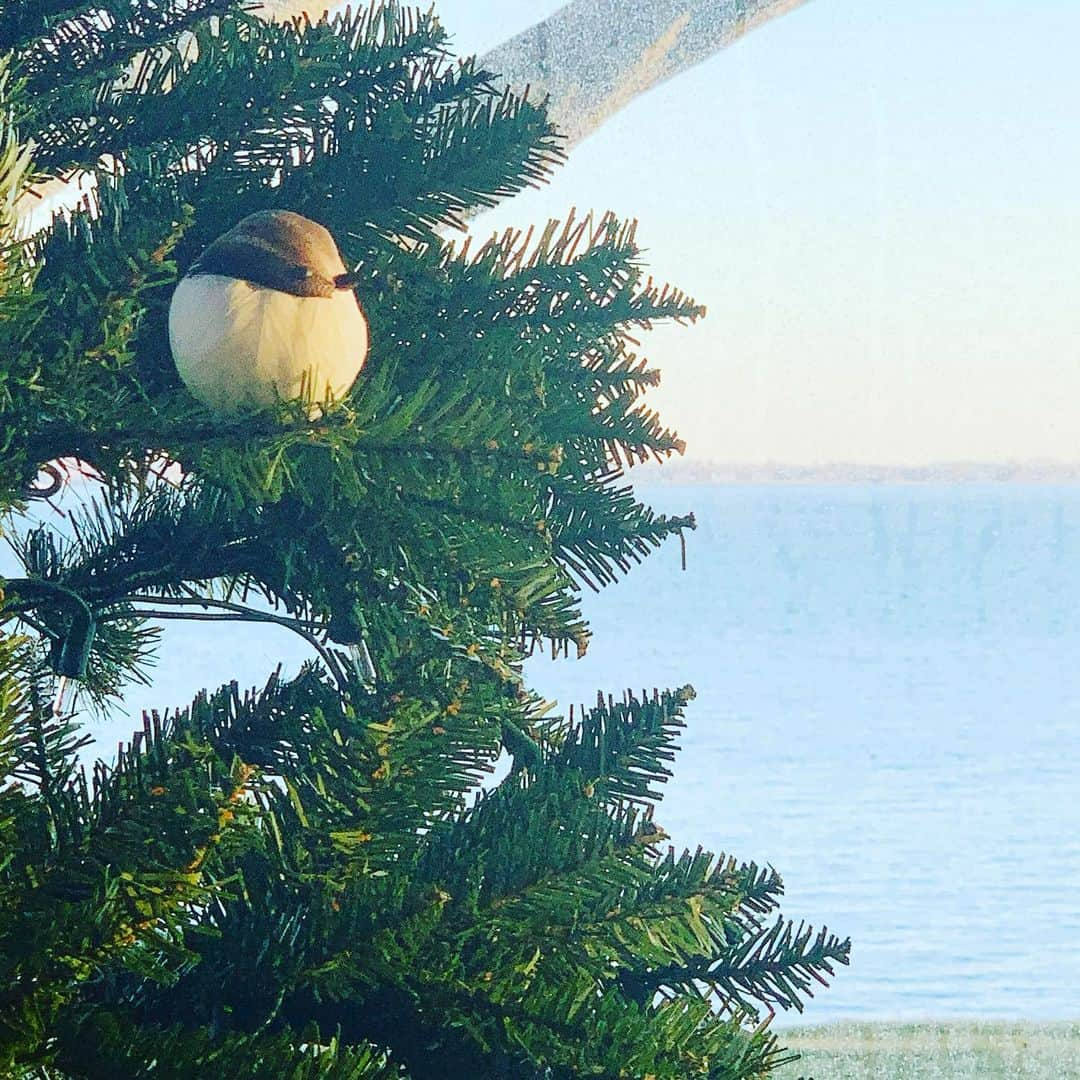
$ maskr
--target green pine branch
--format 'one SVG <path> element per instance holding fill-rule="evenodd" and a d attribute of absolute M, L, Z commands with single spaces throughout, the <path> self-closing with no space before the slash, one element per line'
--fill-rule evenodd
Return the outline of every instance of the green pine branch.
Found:
<path fill-rule="evenodd" d="M 177 37 L 213 17 L 230 17 L 241 5 L 235 0 L 169 0 L 152 4 L 135 0 L 110 0 L 94 5 L 53 4 L 51 13 L 43 10 L 37 19 L 29 16 L 24 4 L 8 5 L 0 19 L 0 42 L 14 53 L 32 96 L 26 119 L 32 125 L 41 167 L 62 172 L 77 167 L 96 168 L 100 157 L 122 147 L 115 102 L 163 88 L 152 80 L 155 72 L 169 64 L 167 58 L 177 54 Z"/>
<path fill-rule="evenodd" d="M 247 817 L 239 798 L 248 773 L 215 770 L 183 748 L 169 747 L 157 736 L 141 751 L 123 750 L 112 767 L 96 766 L 90 781 L 73 767 L 73 757 L 83 744 L 66 720 L 54 718 L 38 697 L 12 694 L 11 686 L 26 677 L 19 674 L 18 651 L 8 648 L 4 658 L 9 668 L 0 674 L 1 727 L 8 750 L 6 779 L 21 783 L 4 791 L 9 817 L 0 872 L 0 986 L 0 1060 L 30 1060 L 49 1045 L 57 1019 L 104 970 L 117 965 L 150 978 L 169 978 L 168 971 L 187 956 L 181 940 L 194 911 L 206 903 L 216 887 L 203 879 L 201 868 L 216 846 Z"/>
<path fill-rule="evenodd" d="M 451 58 L 438 20 L 388 2 L 314 23 L 264 24 L 224 0 L 109 0 L 95 8 L 49 2 L 5 6 L 0 26 L 24 85 L 0 72 L 0 224 L 7 238 L 0 274 L 0 499 L 6 533 L 24 568 L 3 585 L 0 640 L 0 1060 L 11 1075 L 232 1075 L 545 1077 L 764 1077 L 786 1057 L 757 1014 L 802 1003 L 847 958 L 848 942 L 778 918 L 779 875 L 705 852 L 663 853 L 655 809 L 671 768 L 691 690 L 609 699 L 562 720 L 523 686 L 526 655 L 588 646 L 579 590 L 613 583 L 665 541 L 694 527 L 693 515 L 661 516 L 637 500 L 626 476 L 633 465 L 683 450 L 644 396 L 658 382 L 634 336 L 659 320 L 694 321 L 704 309 L 646 276 L 632 221 L 571 215 L 534 233 L 506 232 L 471 250 L 442 241 L 439 231 L 545 177 L 562 153 L 542 106 L 496 89 L 492 75 Z M 228 420 L 207 412 L 179 383 L 165 330 L 173 284 L 210 240 L 251 210 L 293 208 L 327 224 L 338 238 L 371 328 L 371 350 L 356 386 L 315 421 L 294 401 Z M 82 718 L 54 714 L 55 671 L 86 651 L 85 697 L 105 699 L 145 669 L 156 625 L 179 617 L 203 623 L 261 621 L 302 636 L 313 658 L 292 681 L 273 676 L 257 693 L 226 686 L 178 711 L 151 712 L 131 743 L 84 775 Z M 10 243 L 17 202 L 31 177 L 24 140 L 40 146 L 37 169 L 84 168 L 91 188 L 83 206 L 26 241 Z M 63 522 L 28 510 L 52 489 L 84 504 Z M 502 750 L 513 760 L 506 779 L 477 796 Z"/>
<path fill-rule="evenodd" d="M 166 1028 L 148 1023 L 135 1026 L 131 1014 L 118 1009 L 89 1011 L 78 1022 L 66 1024 L 58 1033 L 52 1063 L 61 1075 L 76 1077 L 121 1075 L 132 1080 L 190 1080 L 192 1076 L 212 1074 L 223 1077 L 287 1077 L 291 1080 L 409 1080 L 380 1047 L 344 1044 L 334 1032 L 324 1034 L 307 1026 L 302 1032 L 289 1030 L 217 1033 L 209 1027 L 195 1028 L 178 1024 Z"/>
<path fill-rule="evenodd" d="M 561 717 L 536 724 L 548 766 L 558 770 L 573 769 L 582 774 L 598 799 L 611 806 L 627 804 L 651 806 L 662 796 L 656 785 L 665 783 L 672 776 L 668 765 L 675 757 L 679 738 L 684 727 L 683 711 L 695 694 L 690 687 L 639 698 L 629 693 L 620 701 L 599 697 L 596 707 L 583 712 L 575 725 L 572 711 L 568 722 Z"/>

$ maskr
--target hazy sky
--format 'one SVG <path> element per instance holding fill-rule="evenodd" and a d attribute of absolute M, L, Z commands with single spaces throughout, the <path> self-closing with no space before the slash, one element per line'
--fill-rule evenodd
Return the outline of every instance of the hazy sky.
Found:
<path fill-rule="evenodd" d="M 650 268 L 708 305 L 708 319 L 692 328 L 662 328 L 645 339 L 645 350 L 665 377 L 652 399 L 689 442 L 691 457 L 738 461 L 919 463 L 936 460 L 1080 460 L 1080 304 L 1076 293 L 1080 245 L 1080 4 L 1075 0 L 910 0 L 903 4 L 845 0 L 814 0 L 638 100 L 580 145 L 548 188 L 510 201 L 477 221 L 477 231 L 560 216 L 572 205 L 637 217 Z M 562 5 L 541 0 L 443 0 L 435 5 L 461 53 L 481 52 Z"/>

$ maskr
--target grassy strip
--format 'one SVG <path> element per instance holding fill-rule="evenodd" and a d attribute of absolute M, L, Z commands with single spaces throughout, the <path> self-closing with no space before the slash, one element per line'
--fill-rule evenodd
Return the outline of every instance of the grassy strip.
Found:
<path fill-rule="evenodd" d="M 813 1028 L 785 1029 L 781 1034 L 781 1042 L 803 1056 L 800 1061 L 774 1072 L 776 1080 L 972 1080 L 1061 1080 L 1080 1076 L 1080 1022 L 1043 1024 L 960 1021 L 948 1023 L 891 1024 L 842 1024 Z"/>

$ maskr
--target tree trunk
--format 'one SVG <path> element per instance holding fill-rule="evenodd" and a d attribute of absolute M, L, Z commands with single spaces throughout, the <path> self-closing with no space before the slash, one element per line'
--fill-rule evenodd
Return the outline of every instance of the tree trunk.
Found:
<path fill-rule="evenodd" d="M 526 85 L 550 98 L 549 113 L 572 147 L 640 94 L 705 59 L 763 23 L 801 6 L 807 0 L 655 0 L 650 5 L 626 0 L 574 0 L 551 16 L 485 54 L 480 63 L 518 89 Z"/>
<path fill-rule="evenodd" d="M 479 63 L 519 91 L 528 85 L 535 94 L 549 96 L 549 112 L 571 147 L 599 127 L 606 119 L 653 86 L 702 61 L 760 25 L 803 5 L 808 0 L 652 0 L 573 0 L 550 16 L 485 54 Z M 265 0 L 255 10 L 269 19 L 289 19 L 313 10 L 310 0 Z"/>

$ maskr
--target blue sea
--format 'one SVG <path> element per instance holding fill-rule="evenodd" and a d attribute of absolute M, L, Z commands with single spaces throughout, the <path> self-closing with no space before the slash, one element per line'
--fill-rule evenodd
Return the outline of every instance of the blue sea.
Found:
<path fill-rule="evenodd" d="M 878 1018 L 1072 1018 L 1080 1013 L 1080 486 L 974 485 L 666 486 L 640 492 L 660 511 L 697 513 L 699 529 L 688 537 L 688 566 L 682 571 L 677 543 L 668 544 L 612 589 L 583 598 L 596 637 L 585 659 L 531 662 L 532 685 L 564 706 L 595 700 L 596 692 L 693 684 L 697 691 L 673 779 L 657 817 L 679 847 L 699 845 L 777 867 L 786 879 L 785 914 L 852 937 L 852 961 L 797 1019 L 804 1022 Z M 156 691 L 134 690 L 132 706 L 177 704 L 199 686 L 242 675 L 255 684 L 279 658 L 294 668 L 300 656 L 289 635 L 277 629 L 187 624 L 169 630 Z"/>

